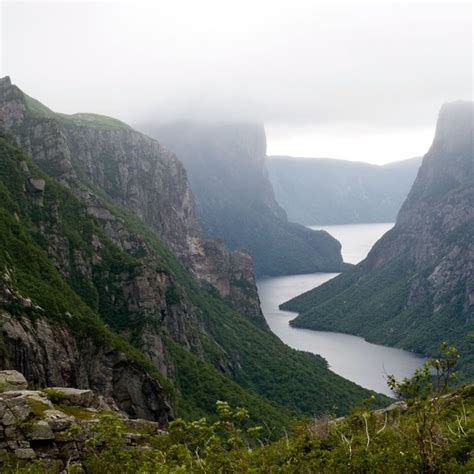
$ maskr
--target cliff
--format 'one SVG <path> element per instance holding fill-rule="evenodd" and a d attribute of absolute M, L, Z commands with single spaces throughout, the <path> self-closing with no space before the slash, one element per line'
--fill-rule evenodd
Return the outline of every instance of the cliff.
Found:
<path fill-rule="evenodd" d="M 462 356 L 461 375 L 466 378 L 472 378 L 474 371 L 474 347 L 470 335 L 474 329 L 474 155 L 472 142 L 474 105 L 467 102 L 455 102 L 443 106 L 440 112 L 434 141 L 424 159 L 414 184 L 398 215 L 395 227 L 377 242 L 366 259 L 346 274 L 283 305 L 287 309 L 298 311 L 300 315 L 291 323 L 296 326 L 318 329 L 343 331 L 362 335 L 373 341 L 394 345 L 429 354 L 435 354 L 439 343 L 445 340 L 459 347 Z"/>
<path fill-rule="evenodd" d="M 103 192 L 113 202 L 130 210 L 145 223 L 154 228 L 188 270 L 205 283 L 214 285 L 223 296 L 232 299 L 238 308 L 265 327 L 265 322 L 260 310 L 250 258 L 241 252 L 231 254 L 218 242 L 204 242 L 194 211 L 194 204 L 184 168 L 175 156 L 154 140 L 136 131 L 118 120 L 93 114 L 80 114 L 68 115 L 55 113 L 14 86 L 8 77 L 0 80 L 0 129 L 15 137 L 16 141 L 35 161 L 44 171 L 64 184 L 79 197 L 87 200 L 90 213 L 98 218 L 109 219 L 107 211 L 98 201 L 97 196 Z M 228 264 L 223 268 L 222 261 Z"/>
<path fill-rule="evenodd" d="M 285 211 L 276 202 L 267 170 L 265 131 L 262 126 L 250 124 L 217 124 L 178 123 L 169 125 L 144 127 L 148 132 L 175 152 L 186 168 L 197 205 L 197 214 L 206 237 L 222 239 L 230 249 L 246 248 L 251 254 L 257 275 L 276 275 L 306 273 L 321 271 L 340 271 L 343 267 L 339 243 L 325 232 L 310 230 L 300 225 L 288 222 Z"/>
<path fill-rule="evenodd" d="M 254 298 L 249 256 L 243 253 L 229 253 L 221 243 L 208 244 L 197 236 L 189 241 L 205 248 L 189 270 L 182 255 L 161 238 L 155 226 L 83 175 L 68 144 L 63 153 L 53 153 L 66 139 L 62 116 L 36 119 L 31 117 L 16 128 L 13 124 L 18 115 L 6 99 L 0 106 L 1 123 L 11 135 L 0 139 L 0 267 L 7 277 L 0 305 L 1 321 L 1 368 L 22 370 L 30 383 L 41 386 L 60 385 L 94 389 L 103 397 L 112 397 L 116 404 L 131 415 L 163 420 L 179 415 L 190 418 L 208 415 L 213 412 L 216 400 L 227 400 L 233 404 L 252 408 L 255 418 L 276 427 L 288 426 L 291 415 L 323 411 L 337 402 L 339 413 L 347 412 L 355 401 L 365 398 L 369 392 L 337 376 L 328 369 L 324 361 L 290 349 L 266 329 L 257 315 L 239 310 L 234 298 L 221 295 L 227 291 L 240 292 L 243 301 Z M 196 280 L 196 272 L 209 272 L 216 261 L 219 271 L 211 273 L 214 280 L 208 283 Z M 17 142 L 35 146 L 33 158 L 17 148 Z M 173 180 L 164 167 L 159 182 L 172 184 Z M 100 118 L 109 130 L 113 119 Z M 91 163 L 98 151 L 91 145 Z M 46 131 L 60 127 L 60 132 L 50 135 Z M 137 164 L 131 159 L 130 169 Z M 179 213 L 179 208 L 168 212 Z"/>
<path fill-rule="evenodd" d="M 267 162 L 270 177 L 277 200 L 287 213 L 290 220 L 306 225 L 323 225 L 380 222 L 394 222 L 400 208 L 407 196 L 421 164 L 421 158 L 415 158 L 380 166 L 366 163 L 332 159 L 316 158 L 300 158 L 275 156 L 269 158 Z"/>

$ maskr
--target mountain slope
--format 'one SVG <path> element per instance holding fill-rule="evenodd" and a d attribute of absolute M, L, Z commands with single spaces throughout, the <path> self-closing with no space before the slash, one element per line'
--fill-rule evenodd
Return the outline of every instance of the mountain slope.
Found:
<path fill-rule="evenodd" d="M 306 225 L 319 225 L 382 222 L 393 222 L 414 181 L 421 162 L 421 158 L 415 158 L 380 166 L 365 163 L 331 159 L 313 158 L 299 158 L 276 156 L 267 159 L 269 175 L 278 202 L 286 211 L 290 220 Z"/>
<path fill-rule="evenodd" d="M 229 252 L 219 242 L 203 241 L 194 210 L 194 204 L 188 184 L 185 170 L 176 157 L 157 142 L 117 120 L 93 114 L 57 114 L 25 94 L 10 82 L 9 78 L 0 79 L 0 128 L 14 136 L 20 146 L 30 154 L 44 171 L 57 179 L 87 204 L 89 213 L 104 221 L 110 220 L 108 212 L 97 201 L 97 196 L 100 192 L 110 201 L 130 210 L 148 225 L 154 228 L 187 269 L 200 280 L 217 288 L 221 295 L 230 299 L 262 327 L 266 325 L 260 310 L 250 257 L 244 252 Z"/>
<path fill-rule="evenodd" d="M 74 166 L 69 167 L 71 173 L 54 173 L 59 169 L 50 163 L 67 166 L 77 161 L 73 146 L 53 146 L 68 136 L 61 130 L 63 117 L 27 118 L 16 128 L 12 126 L 12 110 L 18 110 L 18 96 L 15 102 L 0 102 L 0 121 L 15 141 L 31 146 L 31 139 L 35 137 L 34 160 L 4 140 L 0 141 L 2 200 L 0 204 L 3 213 L 1 222 L 10 233 L 1 233 L 4 238 L 13 233 L 2 245 L 2 261 L 9 273 L 14 275 L 15 289 L 46 311 L 35 314 L 23 309 L 17 315 L 11 302 L 2 303 L 3 365 L 22 370 L 32 383 L 40 385 L 70 385 L 91 386 L 104 395 L 121 398 L 121 390 L 105 389 L 106 383 L 92 382 L 90 360 L 112 377 L 107 364 L 102 365 L 99 349 L 114 355 L 104 344 L 87 349 L 87 340 L 105 331 L 115 342 L 135 356 L 146 374 L 171 390 L 165 398 L 170 415 L 200 416 L 212 414 L 215 400 L 221 399 L 252 408 L 257 418 L 275 426 L 287 425 L 291 414 L 300 415 L 323 411 L 336 404 L 338 413 L 348 412 L 353 403 L 366 397 L 369 392 L 330 372 L 324 360 L 288 348 L 250 314 L 242 314 L 233 299 L 225 297 L 213 286 L 205 285 L 170 250 L 171 246 L 163 242 L 152 225 L 75 170 Z M 87 142 L 90 162 L 98 163 L 95 157 L 101 143 L 94 134 Z M 145 399 L 156 408 L 149 408 L 155 418 L 166 417 L 151 392 Z M 238 272 L 230 280 L 245 293 L 252 289 L 244 286 L 246 275 Z M 29 254 L 13 238 L 17 234 L 25 237 Z M 100 127 L 106 127 L 109 135 L 111 119 L 100 119 Z M 114 147 L 123 148 L 120 134 L 114 138 Z M 126 367 L 125 359 L 116 356 L 117 367 Z M 69 375 L 77 363 L 82 376 Z M 87 315 L 82 332 L 73 331 Z M 109 161 L 121 160 L 123 155 L 110 154 Z M 33 323 L 46 327 L 47 331 L 38 332 Z M 85 134 L 82 122 L 78 127 L 77 134 Z M 167 179 L 165 168 L 158 184 Z M 112 181 L 117 178 L 113 172 L 108 179 Z M 78 358 L 87 366 L 83 370 Z M 44 340 L 38 335 L 49 334 Z M 131 389 L 135 378 L 130 377 Z"/>
<path fill-rule="evenodd" d="M 288 222 L 285 212 L 276 202 L 266 168 L 266 139 L 263 127 L 249 124 L 231 124 L 207 125 L 192 123 L 177 123 L 168 125 L 144 127 L 148 132 L 175 152 L 187 169 L 191 186 L 196 198 L 198 216 L 206 237 L 222 239 L 230 249 L 246 248 L 252 256 L 257 275 L 276 275 L 306 273 L 321 271 L 339 271 L 343 268 L 339 243 L 325 232 L 309 230 L 298 224 Z"/>
<path fill-rule="evenodd" d="M 314 329 L 342 331 L 362 335 L 372 341 L 393 345 L 435 355 L 439 343 L 445 340 L 459 347 L 462 357 L 461 375 L 471 380 L 474 375 L 474 340 L 470 336 L 474 330 L 474 196 L 473 103 L 455 102 L 443 106 L 439 116 L 435 138 L 429 151 L 425 156 L 416 180 L 398 215 L 395 227 L 377 242 L 366 259 L 354 268 L 322 286 L 285 303 L 282 307 L 301 313 L 292 323 L 296 326 Z"/>

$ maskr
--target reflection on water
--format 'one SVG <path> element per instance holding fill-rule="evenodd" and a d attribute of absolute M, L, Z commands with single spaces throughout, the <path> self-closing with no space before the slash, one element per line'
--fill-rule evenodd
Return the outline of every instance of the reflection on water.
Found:
<path fill-rule="evenodd" d="M 319 354 L 325 357 L 333 371 L 363 386 L 390 395 L 386 382 L 386 374 L 393 374 L 397 377 L 411 376 L 416 368 L 422 364 L 424 359 L 410 352 L 369 343 L 360 337 L 339 333 L 307 330 L 289 326 L 289 321 L 295 317 L 295 313 L 279 310 L 278 306 L 289 299 L 322 284 L 338 274 L 316 273 L 312 274 L 287 276 L 261 279 L 257 283 L 263 312 L 271 329 L 280 339 L 293 348 Z M 351 225 L 326 226 L 322 227 L 341 242 L 344 260 L 355 264 L 364 258 L 375 241 L 383 235 L 394 224 L 357 224 Z"/>

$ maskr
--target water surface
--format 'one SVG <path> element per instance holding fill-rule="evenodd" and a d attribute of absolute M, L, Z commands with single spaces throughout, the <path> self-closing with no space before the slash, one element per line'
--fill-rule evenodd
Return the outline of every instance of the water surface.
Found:
<path fill-rule="evenodd" d="M 360 337 L 334 332 L 316 331 L 291 327 L 288 322 L 295 317 L 295 313 L 279 310 L 277 306 L 291 298 L 322 284 L 337 275 L 336 273 L 316 273 L 312 274 L 285 276 L 260 279 L 257 283 L 263 313 L 272 331 L 284 342 L 294 348 L 322 355 L 328 362 L 333 371 L 364 387 L 391 395 L 386 383 L 386 374 L 393 374 L 399 378 L 412 375 L 415 369 L 423 363 L 424 359 L 410 352 L 370 343 Z M 373 244 L 388 230 L 392 227 L 393 223 L 337 225 L 311 228 L 326 230 L 341 242 L 344 261 L 356 263 L 364 259 Z"/>

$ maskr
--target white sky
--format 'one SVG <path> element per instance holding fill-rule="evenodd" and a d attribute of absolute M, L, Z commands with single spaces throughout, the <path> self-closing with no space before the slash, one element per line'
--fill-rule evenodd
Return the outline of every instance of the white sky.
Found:
<path fill-rule="evenodd" d="M 55 110 L 68 113 L 90 111 L 114 116 L 132 124 L 183 119 L 222 121 L 242 120 L 264 122 L 267 130 L 269 154 L 332 157 L 382 163 L 424 154 L 430 145 L 439 108 L 443 102 L 459 99 L 472 99 L 472 1 L 399 1 L 243 0 L 157 0 L 153 2 L 1 2 L 0 70 L 25 91 Z"/>

